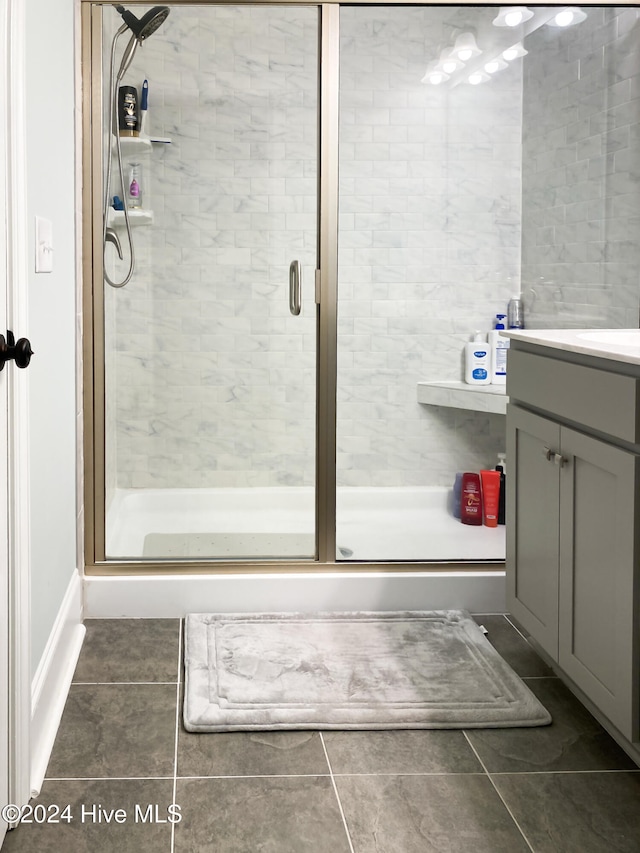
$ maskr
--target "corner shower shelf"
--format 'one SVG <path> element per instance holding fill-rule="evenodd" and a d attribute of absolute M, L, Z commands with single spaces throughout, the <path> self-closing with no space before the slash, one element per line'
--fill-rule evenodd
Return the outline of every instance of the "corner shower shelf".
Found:
<path fill-rule="evenodd" d="M 417 383 L 417 399 L 419 403 L 477 411 L 505 414 L 508 401 L 505 386 L 496 385 L 474 386 L 458 381 L 431 381 Z"/>
<path fill-rule="evenodd" d="M 150 138 L 145 136 L 140 136 L 136 137 L 120 137 L 120 147 L 123 156 L 137 155 L 151 151 L 152 146 L 152 142 Z M 113 141 L 113 151 L 116 152 L 117 142 L 114 136 Z"/>
<path fill-rule="evenodd" d="M 153 224 L 153 210 L 142 209 L 133 209 L 128 211 L 131 228 L 133 227 Z M 116 227 L 125 227 L 125 216 L 124 211 L 116 210 L 110 207 L 108 215 L 108 225 Z"/>
<path fill-rule="evenodd" d="M 120 137 L 120 144 L 122 155 L 127 157 L 149 153 L 152 150 L 153 144 L 160 144 L 165 145 L 171 143 L 171 138 L 165 137 L 141 135 L 137 137 Z M 113 153 L 116 151 L 117 141 L 114 136 L 112 140 Z"/>

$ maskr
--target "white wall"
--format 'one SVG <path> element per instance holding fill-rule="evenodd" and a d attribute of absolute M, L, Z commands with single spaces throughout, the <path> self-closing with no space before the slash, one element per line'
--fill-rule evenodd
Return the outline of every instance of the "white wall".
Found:
<path fill-rule="evenodd" d="M 76 565 L 76 431 L 77 409 L 75 384 L 76 346 L 75 139 L 75 46 L 74 23 L 75 0 L 29 0 L 26 11 L 27 113 L 27 170 L 29 231 L 29 328 L 13 330 L 30 338 L 35 354 L 29 368 L 30 402 L 31 577 L 32 675 L 38 667 Z M 36 274 L 34 270 L 34 216 L 50 218 L 53 225 L 54 259 L 52 273 Z"/>

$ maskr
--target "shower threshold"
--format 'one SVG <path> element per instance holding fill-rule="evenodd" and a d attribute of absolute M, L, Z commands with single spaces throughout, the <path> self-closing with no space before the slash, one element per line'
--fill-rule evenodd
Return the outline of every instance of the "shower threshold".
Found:
<path fill-rule="evenodd" d="M 107 514 L 107 558 L 117 560 L 208 559 L 233 560 L 264 558 L 312 559 L 314 552 L 314 491 L 305 487 L 258 487 L 252 488 L 184 489 L 117 489 Z M 445 487 L 341 487 L 337 493 L 337 561 L 470 561 L 505 560 L 505 528 L 472 527 L 463 524 L 451 514 L 451 490 Z"/>

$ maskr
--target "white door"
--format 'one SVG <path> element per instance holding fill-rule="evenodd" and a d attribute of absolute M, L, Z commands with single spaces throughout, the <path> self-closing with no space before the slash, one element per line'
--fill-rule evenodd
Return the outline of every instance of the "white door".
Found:
<path fill-rule="evenodd" d="M 7 829 L 6 817 L 15 822 L 15 815 L 4 807 L 10 803 L 25 804 L 29 798 L 29 739 L 30 705 L 28 578 L 29 574 L 28 521 L 28 456 L 25 437 L 28 424 L 26 376 L 18 379 L 14 362 L 9 360 L 0 372 L 0 845 Z M 0 0 L 0 336 L 0 350 L 4 349 L 8 328 L 23 333 L 26 316 L 26 201 L 24 127 L 24 8 L 20 0 Z"/>
<path fill-rule="evenodd" d="M 0 572 L 0 808 L 9 802 L 9 770 L 8 749 L 9 727 L 9 624 L 8 568 L 9 562 L 8 519 L 8 402 L 7 369 L 0 371 Z M 6 174 L 6 127 L 3 120 L 0 129 L 0 227 L 0 334 L 7 330 L 7 275 L 8 259 L 7 255 Z M 7 43 L 7 5 L 5 0 L 0 0 L 0 42 L 2 53 L 6 55 L 5 47 Z M 0 89 L 0 117 L 6 116 L 6 67 L 3 62 L 0 71 L 2 82 Z M 4 812 L 0 812 L 0 844 L 5 833 L 7 825 Z"/>
<path fill-rule="evenodd" d="M 9 735 L 9 668 L 8 664 L 9 652 L 8 555 L 8 514 L 7 491 L 7 386 L 4 370 L 0 376 L 0 452 L 0 545 L 0 808 L 8 803 L 9 781 L 8 747 Z M 6 291 L 4 277 L 0 281 L 0 323 L 4 329 L 6 310 Z M 4 818 L 4 812 L 0 812 L 0 845 L 6 829 L 6 822 Z M 0 262 L 2 259 L 4 246 L 0 246 Z"/>

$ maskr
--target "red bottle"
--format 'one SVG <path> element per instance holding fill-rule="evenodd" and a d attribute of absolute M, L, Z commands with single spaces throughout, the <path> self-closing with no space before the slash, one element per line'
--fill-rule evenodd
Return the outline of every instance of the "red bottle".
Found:
<path fill-rule="evenodd" d="M 474 525 L 482 525 L 483 521 L 483 513 L 480 477 L 478 473 L 464 472 L 462 481 L 461 520 L 463 524 Z"/>

